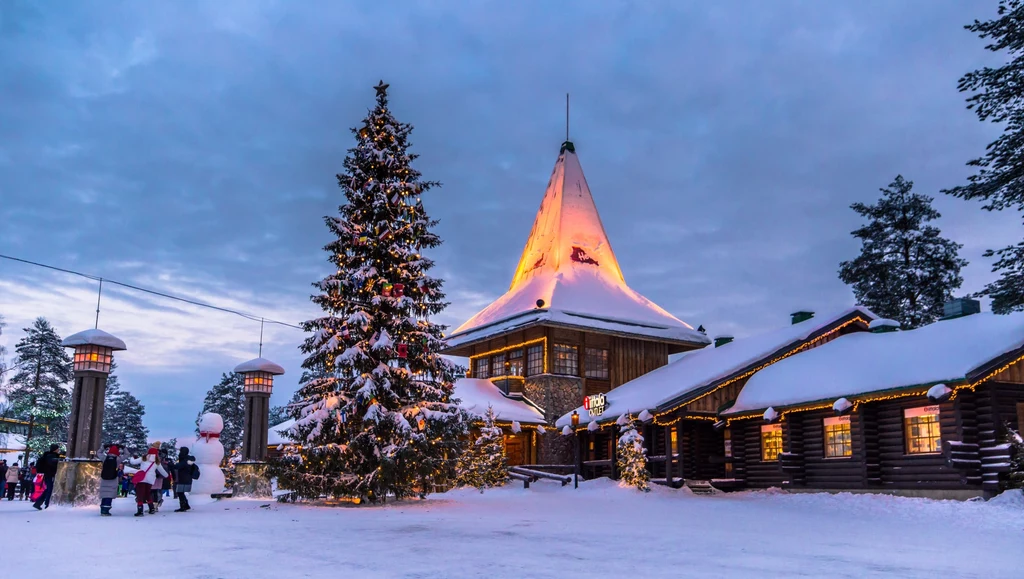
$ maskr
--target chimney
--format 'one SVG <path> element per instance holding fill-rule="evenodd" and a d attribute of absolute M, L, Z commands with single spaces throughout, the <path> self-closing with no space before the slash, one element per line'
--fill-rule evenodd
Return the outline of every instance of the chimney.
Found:
<path fill-rule="evenodd" d="M 980 313 L 981 309 L 980 302 L 976 300 L 966 297 L 955 298 L 945 303 L 943 307 L 944 313 L 943 319 L 953 319 L 973 314 Z"/>
<path fill-rule="evenodd" d="M 734 336 L 725 335 L 721 335 L 714 338 L 714 345 L 716 348 L 729 343 L 734 340 Z"/>
<path fill-rule="evenodd" d="M 810 319 L 814 317 L 814 312 L 810 311 L 798 311 L 791 314 L 792 324 L 797 324 Z"/>

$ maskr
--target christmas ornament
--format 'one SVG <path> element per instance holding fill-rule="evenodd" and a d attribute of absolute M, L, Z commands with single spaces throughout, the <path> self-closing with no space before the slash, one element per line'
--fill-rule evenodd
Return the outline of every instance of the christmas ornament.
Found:
<path fill-rule="evenodd" d="M 425 429 L 426 425 L 426 421 L 422 415 L 418 418 L 417 425 L 418 427 L 421 431 Z"/>
<path fill-rule="evenodd" d="M 382 295 L 385 297 L 391 297 L 392 293 L 393 285 L 387 282 L 385 282 L 382 289 Z"/>
<path fill-rule="evenodd" d="M 404 284 L 400 283 L 393 284 L 394 297 L 403 297 L 404 293 Z"/>
<path fill-rule="evenodd" d="M 404 343 L 397 344 L 397 354 L 400 359 L 406 359 L 408 355 L 408 345 Z"/>
<path fill-rule="evenodd" d="M 346 340 L 350 338 L 350 332 L 348 327 L 345 323 L 342 327 L 342 332 L 341 330 L 342 337 Z"/>

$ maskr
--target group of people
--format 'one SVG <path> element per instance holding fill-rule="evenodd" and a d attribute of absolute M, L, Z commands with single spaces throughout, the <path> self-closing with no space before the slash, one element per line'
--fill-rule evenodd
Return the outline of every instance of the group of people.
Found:
<path fill-rule="evenodd" d="M 8 465 L 6 460 L 0 461 L 0 500 L 5 496 L 9 502 L 20 496 L 20 500 L 32 500 L 34 508 L 41 510 L 49 507 L 55 477 L 60 457 L 58 445 L 54 444 L 41 456 L 39 460 L 20 467 L 18 462 Z"/>
<path fill-rule="evenodd" d="M 191 490 L 192 482 L 200 477 L 200 471 L 187 447 L 180 448 L 176 463 L 160 451 L 158 444 L 150 448 L 144 456 L 122 460 L 120 445 L 112 444 L 101 453 L 102 463 L 99 492 L 101 516 L 111 516 L 113 499 L 119 496 L 125 497 L 134 490 L 137 508 L 136 516 L 141 518 L 147 505 L 149 514 L 155 514 L 163 502 L 165 491 L 173 491 L 180 505 L 174 512 L 188 512 L 191 508 L 187 495 Z M 19 467 L 18 461 L 8 466 L 7 460 L 0 460 L 0 498 L 6 496 L 8 501 L 13 501 L 19 494 L 22 500 L 32 500 L 34 509 L 41 510 L 49 507 L 60 457 L 59 446 L 55 444 L 35 462 Z"/>
<path fill-rule="evenodd" d="M 199 478 L 201 473 L 187 447 L 180 448 L 177 462 L 172 462 L 166 454 L 162 455 L 157 445 L 149 448 L 145 456 L 124 461 L 120 455 L 119 445 L 111 445 L 105 452 L 101 472 L 99 494 L 101 502 L 100 506 L 101 516 L 111 516 L 112 503 L 114 498 L 127 495 L 130 487 L 134 488 L 137 508 L 136 517 L 143 517 L 146 505 L 150 514 L 155 514 L 158 507 L 162 505 L 164 490 L 173 490 L 180 506 L 174 512 L 186 512 L 191 509 L 187 496 L 191 489 L 192 481 Z"/>

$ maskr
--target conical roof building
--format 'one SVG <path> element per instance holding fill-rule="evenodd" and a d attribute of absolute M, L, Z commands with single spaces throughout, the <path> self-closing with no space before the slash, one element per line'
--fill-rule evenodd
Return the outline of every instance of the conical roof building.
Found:
<path fill-rule="evenodd" d="M 602 393 L 667 363 L 669 354 L 704 347 L 709 339 L 628 286 L 606 234 L 572 142 L 564 142 L 508 292 L 449 334 L 447 354 L 470 357 L 470 375 L 475 378 L 490 378 L 510 396 L 527 396 L 552 418 L 579 405 L 582 396 Z"/>

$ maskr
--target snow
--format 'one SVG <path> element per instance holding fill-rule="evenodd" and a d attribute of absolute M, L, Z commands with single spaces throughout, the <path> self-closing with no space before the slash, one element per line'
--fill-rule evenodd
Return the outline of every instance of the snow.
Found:
<path fill-rule="evenodd" d="M 489 405 L 493 408 L 497 420 L 504 422 L 515 422 L 535 425 L 546 423 L 543 413 L 534 406 L 523 400 L 506 397 L 500 389 L 487 379 L 462 378 L 457 380 L 454 385 L 454 398 L 460 399 L 460 407 L 482 421 Z"/>
<path fill-rule="evenodd" d="M 71 347 L 83 345 L 95 345 L 107 347 L 113 350 L 118 351 L 127 349 L 125 343 L 120 339 L 104 331 L 97 329 L 89 329 L 69 336 L 62 341 L 62 345 L 66 347 Z"/>
<path fill-rule="evenodd" d="M 612 331 L 698 345 L 710 343 L 708 338 L 641 295 L 626 284 L 602 224 L 576 154 L 567 150 L 559 156 L 509 291 L 460 326 L 446 338 L 450 348 L 529 324 L 545 322 Z"/>
<path fill-rule="evenodd" d="M 260 357 L 240 364 L 233 369 L 234 373 L 257 372 L 263 372 L 275 375 L 285 374 L 285 370 L 279 365 L 264 358 Z"/>
<path fill-rule="evenodd" d="M 791 348 L 840 320 L 854 314 L 870 319 L 877 317 L 865 308 L 855 307 L 830 315 L 819 316 L 754 336 L 738 339 L 718 347 L 709 346 L 693 352 L 608 392 L 604 414 L 596 420 L 607 421 L 622 413 L 655 410 L 687 395 L 695 394 L 721 380 L 736 374 L 782 350 Z M 590 419 L 590 414 L 581 406 L 576 409 L 582 422 Z M 558 419 L 558 427 L 570 422 L 571 411 Z"/>
<path fill-rule="evenodd" d="M 289 420 L 269 428 L 267 444 L 272 446 L 275 445 L 289 444 L 294 441 L 288 436 L 282 433 L 291 429 L 295 424 L 295 419 L 289 419 Z"/>
<path fill-rule="evenodd" d="M 592 421 L 590 422 L 589 422 L 587 427 L 588 431 L 593 432 L 597 431 L 601 428 L 597 421 Z"/>
<path fill-rule="evenodd" d="M 853 404 L 849 400 L 845 398 L 840 398 L 833 403 L 833 410 L 838 413 L 842 413 L 851 408 L 852 408 Z"/>
<path fill-rule="evenodd" d="M 872 321 L 869 325 L 869 329 L 873 330 L 885 327 L 890 328 L 898 328 L 902 325 L 898 321 L 890 319 L 884 318 L 880 318 Z"/>
<path fill-rule="evenodd" d="M 771 422 L 775 420 L 779 417 L 779 413 L 772 407 L 768 407 L 765 411 L 763 415 L 763 419 L 768 422 Z"/>
<path fill-rule="evenodd" d="M 356 577 L 367 579 L 426 577 L 508 579 L 562 579 L 578 572 L 606 577 L 777 578 L 781 577 L 1020 578 L 1024 504 L 1020 493 L 1006 493 L 989 502 L 958 502 L 871 495 L 788 494 L 777 491 L 730 493 L 702 496 L 656 486 L 648 494 L 618 488 L 613 480 L 582 481 L 579 490 L 551 481 L 534 482 L 529 490 L 516 483 L 482 493 L 470 488 L 382 507 L 319 507 L 262 500 L 193 498 L 190 513 L 173 513 L 166 503 L 158 515 L 133 518 L 131 499 L 114 499 L 114 517 L 101 519 L 95 506 L 34 511 L 28 502 L 4 502 L 5 548 L 25 571 L 43 569 L 49 577 L 101 578 L 143 568 L 146 579 L 189 577 L 245 577 L 254 579 L 292 577 Z M 621 529 L 627 529 L 631 548 L 623 548 Z M 117 538 L 129 538 L 119 550 Z"/>
<path fill-rule="evenodd" d="M 951 393 L 952 391 L 949 387 L 944 384 L 936 384 L 929 389 L 927 393 L 928 398 L 934 400 L 938 400 L 942 399 Z"/>
<path fill-rule="evenodd" d="M 980 313 L 959 318 L 941 321 L 912 330 L 883 333 L 858 332 L 840 337 L 828 343 L 789 358 L 762 370 L 751 377 L 739 394 L 735 404 L 724 414 L 729 414 L 804 403 L 830 400 L 892 389 L 940 383 L 962 383 L 976 370 L 981 369 L 997 358 L 1024 346 L 1024 313 L 1001 315 Z"/>
<path fill-rule="evenodd" d="M 649 411 L 645 409 L 639 413 L 638 418 L 641 422 L 647 422 L 652 421 L 653 417 Z"/>

